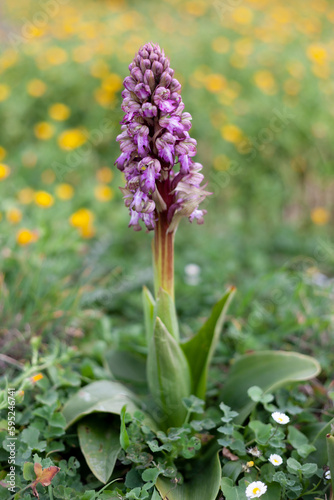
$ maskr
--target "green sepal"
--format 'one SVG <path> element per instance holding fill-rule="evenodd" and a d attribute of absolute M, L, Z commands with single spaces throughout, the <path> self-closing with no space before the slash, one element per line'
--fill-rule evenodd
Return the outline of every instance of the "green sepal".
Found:
<path fill-rule="evenodd" d="M 251 412 L 257 403 L 253 401 L 248 397 L 248 389 L 253 386 L 257 386 L 261 388 L 264 393 L 270 393 L 280 387 L 288 383 L 308 380 L 314 378 L 319 374 L 321 369 L 317 360 L 311 357 L 299 353 L 279 351 L 261 351 L 242 356 L 233 363 L 229 372 L 222 391 L 220 395 L 220 400 L 240 414 L 235 418 L 235 423 L 241 424 Z"/>
<path fill-rule="evenodd" d="M 147 343 L 148 344 L 153 335 L 154 330 L 155 312 L 155 308 L 156 304 L 155 300 L 150 292 L 146 286 L 144 286 L 142 292 L 142 296 L 144 316 L 144 320 L 145 328 Z"/>
<path fill-rule="evenodd" d="M 159 317 L 157 317 L 155 327 L 154 334 L 150 342 L 147 361 L 147 375 L 148 383 L 153 399 L 161 413 L 161 425 L 167 428 L 171 426 L 179 427 L 183 424 L 187 414 L 187 410 L 182 403 L 182 399 L 191 394 L 191 379 L 189 367 L 187 360 L 182 350 L 177 342 L 169 332 Z"/>
<path fill-rule="evenodd" d="M 163 500 L 216 500 L 220 488 L 221 474 L 221 469 L 219 455 L 215 454 L 208 462 L 199 464 L 198 471 L 194 469 L 196 464 L 191 464 L 194 472 L 193 476 L 189 481 L 185 480 L 184 484 L 174 484 L 169 480 L 160 476 L 157 478 L 156 486 Z"/>
<path fill-rule="evenodd" d="M 155 312 L 155 316 L 160 318 L 165 325 L 168 331 L 178 342 L 179 340 L 179 329 L 174 300 L 172 298 L 163 288 L 160 288 L 157 295 L 156 308 Z"/>
<path fill-rule="evenodd" d="M 221 299 L 215 304 L 209 317 L 196 335 L 186 342 L 180 344 L 188 360 L 192 376 L 193 384 L 192 393 L 201 399 L 205 400 L 208 373 L 209 367 L 221 333 L 227 310 L 236 290 L 236 287 L 230 287 Z"/>

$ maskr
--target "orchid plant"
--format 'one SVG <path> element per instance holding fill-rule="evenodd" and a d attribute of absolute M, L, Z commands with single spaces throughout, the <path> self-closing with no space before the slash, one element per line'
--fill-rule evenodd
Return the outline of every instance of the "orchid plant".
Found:
<path fill-rule="evenodd" d="M 144 413 L 148 432 L 155 433 L 158 448 L 162 450 L 165 434 L 192 422 L 203 409 L 199 403 L 206 401 L 208 372 L 222 329 L 227 309 L 237 289 L 231 286 L 213 308 L 208 318 L 197 333 L 190 338 L 180 338 L 174 293 L 174 240 L 177 227 L 183 217 L 201 224 L 206 211 L 199 207 L 209 193 L 203 184 L 202 165 L 194 160 L 196 153 L 196 142 L 190 135 L 191 115 L 185 111 L 181 96 L 181 85 L 175 77 L 168 59 L 158 45 L 147 43 L 138 52 L 129 67 L 130 75 L 124 79 L 122 132 L 117 138 L 122 152 L 116 162 L 117 168 L 124 173 L 125 187 L 121 188 L 130 216 L 129 226 L 138 231 L 143 227 L 153 234 L 154 297 L 146 287 L 143 291 L 143 302 L 146 336 L 146 392 L 138 391 L 135 384 L 124 383 L 117 378 L 116 364 L 123 363 L 123 371 L 137 369 L 131 357 L 121 352 L 114 354 L 111 363 L 112 380 L 95 382 L 84 387 L 64 406 L 63 413 L 69 426 L 80 419 L 78 430 L 80 443 L 88 464 L 97 478 L 106 484 L 112 473 L 117 459 L 129 445 L 126 415 L 135 415 L 138 410 Z M 248 354 L 234 361 L 217 401 L 230 411 L 236 424 L 242 425 L 257 404 L 247 396 L 250 387 L 259 387 L 264 395 L 286 383 L 314 378 L 319 372 L 319 365 L 313 358 L 296 353 L 277 351 L 268 351 Z M 222 485 L 219 439 L 204 445 L 191 463 L 191 473 L 183 480 L 175 481 L 173 486 L 163 475 L 156 474 L 147 488 L 147 498 L 177 500 L 200 499 L 215 500 Z M 98 434 L 102 446 L 108 446 L 103 471 L 97 469 L 91 446 Z M 101 420 L 95 413 L 121 415 L 121 425 L 115 420 Z M 85 436 L 90 429 L 90 446 Z M 145 498 L 135 496 L 126 498 Z"/>

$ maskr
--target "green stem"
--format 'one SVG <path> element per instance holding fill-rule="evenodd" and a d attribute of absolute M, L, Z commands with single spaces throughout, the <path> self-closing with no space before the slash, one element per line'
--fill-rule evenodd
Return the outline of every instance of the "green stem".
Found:
<path fill-rule="evenodd" d="M 167 211 L 159 213 L 159 217 L 156 225 L 153 246 L 154 274 L 155 295 L 158 296 L 158 292 L 160 288 L 163 288 L 170 296 L 174 301 L 174 231 L 168 233 Z"/>

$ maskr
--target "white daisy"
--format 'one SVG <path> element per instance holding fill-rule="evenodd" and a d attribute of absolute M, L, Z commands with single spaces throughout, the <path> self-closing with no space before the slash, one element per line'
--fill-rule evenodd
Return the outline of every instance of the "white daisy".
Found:
<path fill-rule="evenodd" d="M 247 499 L 259 498 L 260 497 L 267 491 L 267 485 L 264 483 L 260 481 L 256 481 L 251 483 L 250 483 L 246 489 L 246 495 Z"/>
<path fill-rule="evenodd" d="M 273 464 L 271 465 L 277 466 L 281 465 L 283 462 L 282 457 L 277 454 L 271 454 L 268 460 Z"/>
<path fill-rule="evenodd" d="M 331 471 L 329 470 L 327 470 L 324 474 L 325 479 L 330 480 L 331 480 Z"/>
<path fill-rule="evenodd" d="M 290 419 L 286 414 L 279 412 L 273 412 L 271 415 L 274 420 L 279 424 L 285 425 L 286 424 L 290 421 Z"/>

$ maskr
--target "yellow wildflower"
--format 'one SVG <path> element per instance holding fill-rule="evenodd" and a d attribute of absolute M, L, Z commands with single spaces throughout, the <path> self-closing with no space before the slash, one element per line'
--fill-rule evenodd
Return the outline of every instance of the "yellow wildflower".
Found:
<path fill-rule="evenodd" d="M 5 149 L 1 146 L 0 147 L 0 162 L 4 159 L 7 153 Z"/>
<path fill-rule="evenodd" d="M 34 199 L 34 190 L 28 187 L 22 189 L 18 192 L 17 197 L 20 203 L 25 204 L 30 204 Z"/>
<path fill-rule="evenodd" d="M 48 63 L 52 65 L 59 65 L 65 62 L 68 58 L 67 54 L 65 50 L 59 47 L 51 47 L 46 51 L 45 56 Z"/>
<path fill-rule="evenodd" d="M 323 65 L 327 62 L 328 56 L 327 50 L 321 45 L 319 44 L 313 44 L 308 47 L 307 51 L 307 55 L 309 59 L 313 62 L 317 64 Z"/>
<path fill-rule="evenodd" d="M 231 124 L 229 124 L 222 127 L 221 132 L 222 136 L 226 141 L 234 143 L 238 143 L 243 138 L 243 134 L 239 127 L 236 127 L 238 126 Z"/>
<path fill-rule="evenodd" d="M 97 180 L 102 183 L 108 183 L 112 181 L 114 175 L 112 170 L 108 167 L 103 167 L 99 169 L 96 174 Z"/>
<path fill-rule="evenodd" d="M 96 186 L 94 191 L 95 197 L 98 201 L 105 202 L 110 201 L 114 196 L 114 192 L 112 188 L 104 184 L 103 184 Z"/>
<path fill-rule="evenodd" d="M 0 84 L 0 102 L 6 100 L 10 94 L 10 87 L 8 85 L 4 84 Z"/>
<path fill-rule="evenodd" d="M 122 88 L 122 80 L 120 76 L 114 73 L 110 73 L 109 75 L 102 80 L 102 88 L 110 92 L 116 92 Z"/>
<path fill-rule="evenodd" d="M 232 13 L 232 17 L 237 24 L 247 25 L 251 24 L 251 23 L 253 19 L 253 14 L 252 12 L 249 8 L 241 6 L 236 8 L 235 8 Z"/>
<path fill-rule="evenodd" d="M 77 211 L 71 215 L 70 219 L 70 223 L 73 227 L 80 228 L 84 227 L 89 226 L 91 225 L 94 219 L 93 213 L 89 210 L 84 208 L 82 208 Z"/>
<path fill-rule="evenodd" d="M 12 208 L 7 211 L 6 216 L 7 220 L 12 224 L 17 224 L 21 221 L 22 217 L 22 212 L 17 208 Z"/>
<path fill-rule="evenodd" d="M 72 186 L 71 185 L 66 183 L 61 183 L 63 184 L 59 184 L 56 188 L 56 194 L 59 199 L 64 200 L 68 200 L 72 198 L 74 194 L 74 190 Z"/>
<path fill-rule="evenodd" d="M 54 132 L 54 127 L 50 124 L 47 122 L 38 122 L 34 127 L 34 132 L 36 137 L 40 140 L 48 140 L 53 136 Z"/>
<path fill-rule="evenodd" d="M 45 93 L 46 89 L 47 88 L 45 83 L 41 80 L 37 79 L 33 79 L 28 82 L 27 86 L 27 90 L 28 94 L 34 97 L 40 97 Z"/>
<path fill-rule="evenodd" d="M 58 139 L 58 143 L 61 149 L 68 150 L 72 150 L 77 148 L 83 145 L 87 140 L 87 138 L 83 131 L 79 129 L 68 129 L 61 134 Z"/>
<path fill-rule="evenodd" d="M 5 164 L 0 163 L 0 181 L 6 179 L 10 174 L 10 167 Z"/>
<path fill-rule="evenodd" d="M 111 92 L 101 88 L 97 88 L 94 92 L 94 97 L 96 101 L 100 106 L 104 107 L 108 107 L 109 104 L 115 99 L 115 95 L 114 92 Z"/>
<path fill-rule="evenodd" d="M 49 107 L 49 114 L 51 118 L 58 121 L 62 121 L 67 119 L 70 115 L 70 111 L 69 107 L 62 103 L 56 103 Z"/>
<path fill-rule="evenodd" d="M 92 65 L 90 71 L 91 75 L 95 77 L 96 78 L 105 78 L 109 73 L 109 68 L 107 63 L 103 60 L 96 60 Z"/>
<path fill-rule="evenodd" d="M 91 238 L 95 236 L 95 228 L 94 230 L 93 226 L 87 225 L 89 226 L 80 227 L 79 230 L 80 235 L 84 238 L 87 239 Z"/>
<path fill-rule="evenodd" d="M 185 5 L 186 11 L 190 14 L 194 16 L 199 17 L 204 15 L 206 11 L 208 6 L 207 3 L 202 0 L 190 0 L 192 1 L 187 1 Z"/>
<path fill-rule="evenodd" d="M 317 207 L 311 211 L 311 218 L 314 224 L 319 225 L 319 226 L 326 225 L 329 221 L 330 217 L 330 213 L 326 208 L 322 207 Z"/>
<path fill-rule="evenodd" d="M 39 373 L 35 375 L 31 377 L 30 376 L 30 380 L 34 383 L 38 382 L 39 380 L 43 379 L 43 374 L 41 373 Z"/>
<path fill-rule="evenodd" d="M 34 200 L 36 204 L 37 205 L 43 208 L 47 208 L 51 207 L 54 203 L 54 199 L 52 195 L 49 193 L 45 191 L 37 191 L 34 196 Z"/>
<path fill-rule="evenodd" d="M 276 91 L 276 84 L 273 76 L 271 72 L 267 70 L 258 70 L 254 75 L 254 80 L 258 88 L 259 88 L 265 93 L 270 95 L 275 93 Z"/>
<path fill-rule="evenodd" d="M 206 79 L 205 82 L 206 87 L 210 92 L 215 93 L 222 91 L 226 86 L 227 82 L 224 76 L 219 74 L 209 74 Z"/>
<path fill-rule="evenodd" d="M 34 242 L 37 241 L 38 237 L 36 233 L 37 232 L 33 232 L 28 229 L 24 228 L 23 228 L 18 231 L 18 232 L 16 236 L 16 240 L 19 245 L 24 246 Z"/>

